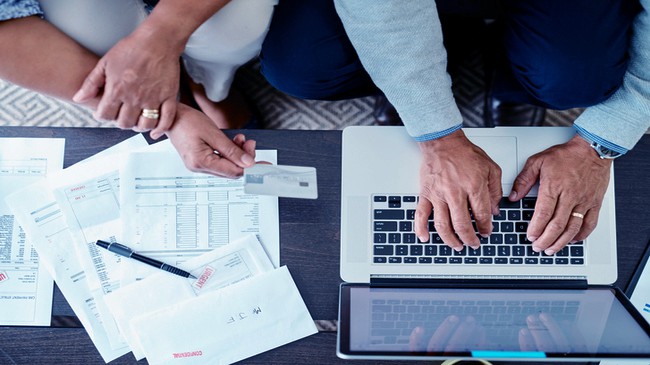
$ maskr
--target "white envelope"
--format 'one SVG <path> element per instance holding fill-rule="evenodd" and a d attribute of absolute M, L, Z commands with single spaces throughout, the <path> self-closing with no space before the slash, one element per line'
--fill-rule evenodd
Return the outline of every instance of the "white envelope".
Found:
<path fill-rule="evenodd" d="M 131 323 L 132 331 L 138 335 L 141 346 L 150 364 L 230 364 L 310 335 L 317 333 L 317 329 L 286 266 L 261 274 L 242 282 L 133 319 Z"/>
<path fill-rule="evenodd" d="M 141 280 L 120 288 L 105 296 L 106 303 L 121 333 L 138 361 L 143 358 L 144 354 L 140 348 L 136 337 L 129 327 L 129 322 L 134 318 L 206 293 L 241 281 L 274 268 L 260 243 L 254 235 L 248 235 L 227 245 L 183 263 L 182 268 L 192 273 L 197 279 L 184 278 L 166 272 L 160 271 Z"/>

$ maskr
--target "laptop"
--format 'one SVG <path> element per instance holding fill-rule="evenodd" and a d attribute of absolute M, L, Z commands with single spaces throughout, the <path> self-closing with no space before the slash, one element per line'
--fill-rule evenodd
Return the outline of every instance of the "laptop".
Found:
<path fill-rule="evenodd" d="M 533 188 L 527 197 L 515 204 L 503 198 L 500 215 L 493 218 L 493 234 L 482 242 L 480 250 L 465 249 L 457 253 L 445 245 L 430 224 L 431 238 L 427 244 L 415 239 L 412 221 L 418 198 L 420 151 L 404 127 L 355 126 L 344 128 L 342 148 L 341 253 L 340 274 L 344 282 L 340 287 L 339 328 L 337 353 L 341 358 L 362 359 L 430 359 L 473 358 L 519 361 L 592 361 L 603 358 L 632 359 L 650 359 L 650 328 L 621 292 L 611 286 L 617 277 L 613 171 L 603 202 L 597 227 L 587 239 L 569 246 L 552 256 L 532 251 L 530 242 L 525 240 L 525 231 L 534 211 L 537 189 Z M 553 145 L 564 143 L 574 136 L 574 129 L 569 127 L 498 127 L 481 129 L 463 129 L 469 139 L 484 150 L 502 169 L 502 186 L 505 196 L 511 191 L 512 184 L 528 157 Z"/>

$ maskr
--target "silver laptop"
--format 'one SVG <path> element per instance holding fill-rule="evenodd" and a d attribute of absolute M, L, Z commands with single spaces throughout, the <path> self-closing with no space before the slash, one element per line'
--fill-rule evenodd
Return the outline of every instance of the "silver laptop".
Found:
<path fill-rule="evenodd" d="M 450 250 L 432 234 L 435 252 L 425 246 L 411 252 L 415 235 L 411 225 L 404 223 L 415 208 L 419 189 L 418 172 L 421 158 L 419 148 L 403 127 L 365 126 L 352 126 L 343 131 L 342 153 L 341 254 L 340 274 L 343 281 L 368 283 L 372 278 L 462 277 L 466 278 L 485 277 L 518 279 L 545 278 L 584 280 L 589 284 L 612 284 L 617 278 L 616 236 L 613 170 L 600 212 L 597 229 L 583 242 L 569 247 L 553 256 L 534 253 L 524 241 L 525 231 L 534 207 L 536 188 L 531 191 L 529 199 L 524 199 L 524 205 L 502 207 L 503 217 L 494 219 L 493 239 L 497 240 L 495 244 L 485 241 L 479 253 L 466 249 L 460 256 Z M 568 141 L 574 134 L 574 129 L 569 127 L 499 127 L 463 129 L 469 139 L 484 150 L 502 169 L 502 188 L 505 195 L 511 191 L 512 184 L 528 157 L 551 146 Z M 396 217 L 396 223 L 389 222 L 398 209 L 405 215 Z"/>
<path fill-rule="evenodd" d="M 412 221 L 419 190 L 418 174 L 420 159 L 419 149 L 403 127 L 355 127 L 343 130 L 342 163 L 341 260 L 340 273 L 343 280 L 340 290 L 337 356 L 349 359 L 406 359 L 431 360 L 472 358 L 517 361 L 594 361 L 602 359 L 650 359 L 650 327 L 619 290 L 610 286 L 617 278 L 613 174 L 601 208 L 598 227 L 585 241 L 573 244 L 552 256 L 533 252 L 525 238 L 525 232 L 536 202 L 536 188 L 518 204 L 502 200 L 501 214 L 493 219 L 493 235 L 482 242 L 480 249 L 455 252 L 447 247 L 433 231 L 429 243 L 421 243 L 415 238 Z M 503 194 L 509 194 L 513 182 L 528 157 L 551 146 L 568 141 L 574 134 L 573 128 L 555 127 L 504 127 L 488 129 L 465 129 L 468 138 L 483 149 L 503 170 Z"/>

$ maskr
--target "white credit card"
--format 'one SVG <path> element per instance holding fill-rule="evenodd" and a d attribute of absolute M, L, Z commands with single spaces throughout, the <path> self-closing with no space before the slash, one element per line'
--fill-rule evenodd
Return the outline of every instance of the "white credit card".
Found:
<path fill-rule="evenodd" d="M 310 199 L 317 199 L 318 195 L 316 169 L 313 167 L 257 164 L 252 167 L 244 169 L 244 190 L 246 194 L 271 195 L 281 197 L 286 197 Z"/>

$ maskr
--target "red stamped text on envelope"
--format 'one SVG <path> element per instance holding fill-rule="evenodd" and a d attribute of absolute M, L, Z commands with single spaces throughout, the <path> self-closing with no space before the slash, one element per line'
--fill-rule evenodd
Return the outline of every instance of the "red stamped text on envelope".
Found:
<path fill-rule="evenodd" d="M 202 351 L 198 350 L 199 351 L 194 351 L 178 353 L 174 353 L 172 354 L 173 358 L 181 358 L 192 357 L 201 356 L 203 355 Z"/>
<path fill-rule="evenodd" d="M 7 274 L 5 273 L 7 272 L 0 272 L 0 283 L 2 283 L 8 280 L 9 278 Z"/>
<path fill-rule="evenodd" d="M 199 290 L 203 288 L 209 279 L 211 278 L 215 271 L 214 268 L 210 267 L 211 266 L 206 266 L 203 271 L 202 273 L 193 285 L 195 288 Z"/>

